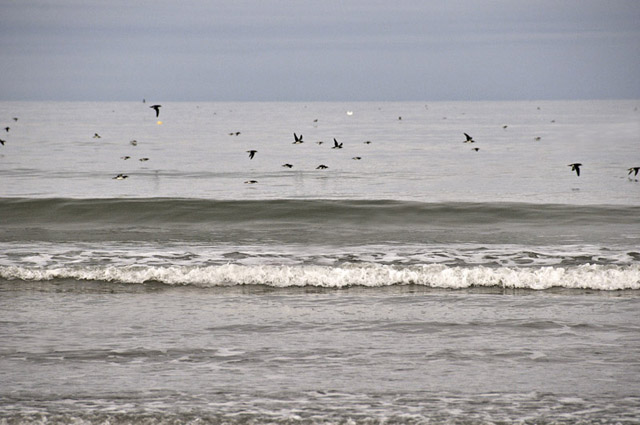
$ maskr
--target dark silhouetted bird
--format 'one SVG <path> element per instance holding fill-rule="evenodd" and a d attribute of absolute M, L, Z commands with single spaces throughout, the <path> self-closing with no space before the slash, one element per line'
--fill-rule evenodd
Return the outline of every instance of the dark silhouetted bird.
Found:
<path fill-rule="evenodd" d="M 329 168 L 329 167 L 323 164 L 322 164 L 317 167 L 315 168 L 318 169 L 325 169 Z"/>
<path fill-rule="evenodd" d="M 465 143 L 473 143 L 475 142 L 471 136 L 466 133 L 462 133 L 465 135 L 466 139 L 464 142 Z"/>
<path fill-rule="evenodd" d="M 149 107 L 153 109 L 154 109 L 156 113 L 156 117 L 159 117 L 159 111 L 162 105 L 153 105 Z"/>
<path fill-rule="evenodd" d="M 294 134 L 294 140 L 293 144 L 300 144 L 304 143 L 302 139 L 303 139 L 303 135 L 297 136 L 296 133 L 292 133 Z"/>
<path fill-rule="evenodd" d="M 582 164 L 580 163 L 573 163 L 571 164 L 567 165 L 571 167 L 571 171 L 575 171 L 578 177 L 579 175 L 580 177 L 580 166 L 582 166 Z"/>
<path fill-rule="evenodd" d="M 258 151 L 256 150 L 250 150 L 245 152 L 249 153 L 249 159 L 253 159 L 255 155 Z"/>
<path fill-rule="evenodd" d="M 341 149 L 343 147 L 343 143 L 338 143 L 336 139 L 334 137 L 333 141 L 334 139 L 334 147 L 333 145 L 332 149 Z"/>
<path fill-rule="evenodd" d="M 628 175 L 631 175 L 633 171 L 634 172 L 634 176 L 637 176 L 640 169 L 640 167 L 632 167 L 628 169 Z"/>

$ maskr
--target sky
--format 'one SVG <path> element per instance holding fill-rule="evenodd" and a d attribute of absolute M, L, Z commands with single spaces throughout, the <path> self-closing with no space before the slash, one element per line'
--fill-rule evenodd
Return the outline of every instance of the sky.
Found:
<path fill-rule="evenodd" d="M 352 0 L 228 0 L 0 0 L 0 100 L 138 101 L 144 98 L 153 101 L 426 101 L 473 100 L 634 99 L 640 99 L 640 1 L 636 0 Z"/>

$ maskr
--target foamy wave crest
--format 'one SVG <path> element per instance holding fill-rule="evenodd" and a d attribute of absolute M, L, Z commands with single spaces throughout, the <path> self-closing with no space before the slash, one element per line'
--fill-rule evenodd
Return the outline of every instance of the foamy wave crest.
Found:
<path fill-rule="evenodd" d="M 640 264 L 623 266 L 586 264 L 573 267 L 539 267 L 535 268 L 503 267 L 493 268 L 484 266 L 468 267 L 455 267 L 438 264 L 405 266 L 358 263 L 338 266 L 304 265 L 260 265 L 252 266 L 232 264 L 199 267 L 191 266 L 158 267 L 150 266 L 130 266 L 36 268 L 9 266 L 0 266 L 0 277 L 7 280 L 39 281 L 61 279 L 69 279 L 129 283 L 157 282 L 172 285 L 191 285 L 201 287 L 248 285 L 264 285 L 276 287 L 313 287 L 342 288 L 354 286 L 377 287 L 396 285 L 419 285 L 437 288 L 500 287 L 542 290 L 554 287 L 577 289 L 610 290 L 640 289 Z"/>

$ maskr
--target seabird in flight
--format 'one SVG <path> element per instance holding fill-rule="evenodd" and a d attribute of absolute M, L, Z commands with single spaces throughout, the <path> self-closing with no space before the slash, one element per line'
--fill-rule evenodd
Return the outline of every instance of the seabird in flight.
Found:
<path fill-rule="evenodd" d="M 332 139 L 334 140 L 334 147 L 333 145 L 332 149 L 341 149 L 343 147 L 343 143 L 338 143 L 336 139 L 337 138 Z"/>
<path fill-rule="evenodd" d="M 628 169 L 628 175 L 631 175 L 632 172 L 634 172 L 634 176 L 637 176 L 640 169 L 640 167 L 632 167 Z"/>
<path fill-rule="evenodd" d="M 583 165 L 580 163 L 572 163 L 572 164 L 567 165 L 571 167 L 571 171 L 576 171 L 577 176 L 580 176 L 580 169 L 579 167 Z"/>
<path fill-rule="evenodd" d="M 471 136 L 466 133 L 462 133 L 465 135 L 466 139 L 464 142 L 465 143 L 473 143 L 475 142 Z"/>
<path fill-rule="evenodd" d="M 256 150 L 250 150 L 245 152 L 249 153 L 249 159 L 253 159 L 255 155 L 258 151 Z"/>
<path fill-rule="evenodd" d="M 162 106 L 160 105 L 153 105 L 149 107 L 153 109 L 156 111 L 156 117 L 159 117 L 159 108 Z"/>
<path fill-rule="evenodd" d="M 295 132 L 294 134 L 293 132 L 295 141 L 294 140 L 293 144 L 300 144 L 304 143 L 302 139 L 303 139 L 303 135 L 297 136 Z"/>
<path fill-rule="evenodd" d="M 329 168 L 329 167 L 323 164 L 322 164 L 317 167 L 315 168 L 318 169 L 325 169 Z"/>
<path fill-rule="evenodd" d="M 101 137 L 98 133 L 94 133 L 93 139 L 94 138 L 101 138 Z"/>
<path fill-rule="evenodd" d="M 293 165 L 288 163 L 286 163 L 282 165 L 282 167 L 291 168 L 293 167 Z"/>
<path fill-rule="evenodd" d="M 112 178 L 114 179 L 121 180 L 128 178 L 128 176 L 121 173 L 116 176 Z"/>
<path fill-rule="evenodd" d="M 139 161 L 141 162 L 145 162 L 149 160 L 149 158 L 145 158 L 147 157 L 143 158 L 140 158 Z"/>
<path fill-rule="evenodd" d="M 6 142 L 5 140 L 0 139 L 0 145 L 3 145 L 4 146 Z"/>
<path fill-rule="evenodd" d="M 249 180 L 244 182 L 246 184 L 255 184 L 259 182 L 256 180 Z"/>

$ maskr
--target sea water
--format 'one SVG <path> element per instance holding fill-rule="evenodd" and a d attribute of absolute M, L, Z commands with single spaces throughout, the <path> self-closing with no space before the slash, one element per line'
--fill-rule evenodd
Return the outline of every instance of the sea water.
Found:
<path fill-rule="evenodd" d="M 326 423 L 635 423 L 640 415 L 640 184 L 629 168 L 640 166 L 640 101 L 555 102 L 207 103 L 163 102 L 159 117 L 143 102 L 0 102 L 1 131 L 0 166 L 0 423 Z M 580 177 L 567 165 L 581 162 Z M 294 144 L 294 134 L 303 136 L 303 144 Z M 476 141 L 464 144 L 466 132 Z"/>

